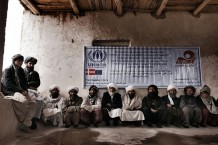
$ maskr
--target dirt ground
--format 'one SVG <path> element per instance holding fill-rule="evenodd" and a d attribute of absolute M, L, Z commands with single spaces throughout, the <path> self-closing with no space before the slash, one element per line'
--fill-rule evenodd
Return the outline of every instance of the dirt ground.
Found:
<path fill-rule="evenodd" d="M 190 128 L 188 129 L 171 127 L 159 128 L 137 127 L 107 127 L 101 126 L 97 128 L 91 127 L 88 128 L 80 127 L 76 129 L 72 128 L 67 129 L 63 128 L 59 128 L 48 126 L 39 125 L 37 130 L 33 131 L 29 133 L 23 133 L 25 132 L 18 131 L 16 135 L 8 138 L 0 142 L 0 145 L 218 145 L 218 128 L 214 128 L 210 127 L 206 128 Z"/>

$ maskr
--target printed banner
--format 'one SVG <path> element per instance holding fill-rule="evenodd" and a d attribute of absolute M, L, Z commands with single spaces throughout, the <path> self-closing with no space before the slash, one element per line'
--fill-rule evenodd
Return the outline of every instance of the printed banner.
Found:
<path fill-rule="evenodd" d="M 137 87 L 146 87 L 152 84 L 154 84 L 160 87 L 166 87 L 170 84 L 175 84 L 179 87 L 184 87 L 188 85 L 192 85 L 196 87 L 201 86 L 201 77 L 200 54 L 200 48 L 166 47 L 109 47 L 105 46 L 103 47 L 91 46 L 89 47 L 85 47 L 84 54 L 84 86 L 96 85 L 101 88 L 105 88 L 107 84 L 112 82 L 117 84 L 121 88 L 129 85 L 133 85 Z"/>

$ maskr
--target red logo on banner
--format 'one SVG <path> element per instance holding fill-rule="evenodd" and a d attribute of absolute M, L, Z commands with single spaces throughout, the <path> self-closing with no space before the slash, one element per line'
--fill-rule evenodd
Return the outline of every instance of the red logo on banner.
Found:
<path fill-rule="evenodd" d="M 178 64 L 193 64 L 195 60 L 196 57 L 195 56 L 194 52 L 190 50 L 186 50 L 188 51 L 185 51 L 183 55 L 184 55 L 184 59 L 183 57 L 179 57 L 176 62 Z"/>

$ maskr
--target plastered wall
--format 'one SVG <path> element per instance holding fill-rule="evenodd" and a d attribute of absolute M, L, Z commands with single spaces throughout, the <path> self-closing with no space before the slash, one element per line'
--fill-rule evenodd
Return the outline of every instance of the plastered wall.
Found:
<path fill-rule="evenodd" d="M 170 13 L 166 13 L 166 19 L 157 19 L 146 13 L 136 13 L 136 16 L 132 13 L 126 13 L 123 17 L 118 17 L 112 12 L 94 12 L 86 13 L 85 16 L 77 18 L 69 13 L 56 13 L 52 15 L 37 16 L 33 15 L 29 12 L 24 12 L 21 36 L 21 42 L 20 51 L 25 56 L 33 56 L 39 59 L 35 69 L 40 73 L 41 81 L 41 85 L 39 91 L 48 96 L 48 89 L 50 85 L 55 84 L 60 85 L 62 94 L 66 96 L 67 95 L 66 90 L 69 85 L 74 85 L 80 88 L 79 96 L 86 96 L 88 93 L 88 89 L 83 87 L 83 52 L 84 46 L 88 46 L 92 45 L 92 41 L 96 39 L 129 39 L 131 42 L 131 46 L 170 46 L 174 47 L 178 46 L 191 47 L 201 47 L 202 74 L 203 84 L 207 84 L 211 87 L 213 96 L 218 97 L 218 46 L 218 31 L 217 27 L 218 19 L 218 14 L 214 13 L 208 14 L 202 14 L 200 18 L 196 18 L 189 13 L 184 12 Z M 147 93 L 147 89 L 138 89 L 139 96 L 145 96 Z M 166 89 L 160 89 L 159 91 L 161 96 L 166 94 Z M 183 89 L 179 89 L 179 95 L 183 93 Z M 101 89 L 100 96 L 105 90 L 106 89 Z M 119 91 L 123 94 L 124 90 L 123 89 Z M 199 87 L 197 93 L 199 93 Z"/>

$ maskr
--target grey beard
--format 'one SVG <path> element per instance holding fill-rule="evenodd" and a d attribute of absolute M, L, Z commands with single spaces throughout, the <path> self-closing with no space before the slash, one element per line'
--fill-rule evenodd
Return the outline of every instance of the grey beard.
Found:
<path fill-rule="evenodd" d="M 170 94 L 171 99 L 172 98 L 175 98 L 177 96 L 173 94 Z"/>

